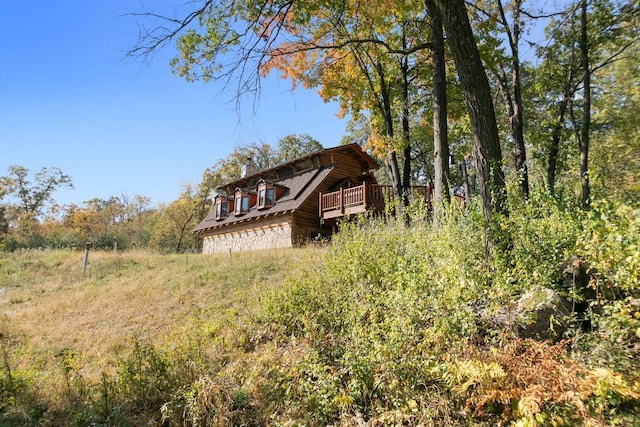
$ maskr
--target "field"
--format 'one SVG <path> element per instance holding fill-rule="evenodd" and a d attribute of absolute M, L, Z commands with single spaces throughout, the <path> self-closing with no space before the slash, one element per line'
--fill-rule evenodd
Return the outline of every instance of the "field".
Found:
<path fill-rule="evenodd" d="M 480 215 L 452 213 L 436 226 L 415 219 L 408 229 L 402 221 L 357 219 L 345 225 L 331 243 L 295 249 L 215 256 L 154 254 L 147 252 L 90 252 L 86 275 L 81 272 L 83 252 L 61 250 L 0 253 L 0 292 L 2 363 L 0 370 L 0 424 L 9 426 L 268 425 L 293 426 L 492 425 L 636 425 L 640 418 L 640 320 L 638 235 L 640 212 L 623 206 L 599 215 L 580 216 L 549 205 L 543 215 L 538 211 L 516 212 L 503 227 L 512 233 L 510 253 L 486 252 Z"/>
<path fill-rule="evenodd" d="M 171 335 L 192 327 L 200 318 L 212 322 L 223 322 L 233 315 L 250 315 L 256 290 L 277 284 L 285 267 L 302 254 L 291 251 L 277 253 L 273 252 L 233 258 L 196 255 L 154 255 L 143 252 L 112 253 L 91 251 L 86 275 L 81 274 L 82 253 L 66 251 L 24 252 L 2 256 L 3 273 L 1 277 L 3 325 L 4 340 L 14 345 L 20 343 L 21 354 L 31 354 L 33 359 L 22 361 L 29 363 L 37 360 L 41 368 L 49 370 L 56 366 L 55 355 L 66 348 L 74 350 L 83 366 L 82 374 L 91 379 L 99 379 L 100 371 L 113 365 L 116 357 L 121 357 L 127 342 L 137 339 L 161 342 Z"/>
<path fill-rule="evenodd" d="M 256 300 L 294 270 L 300 259 L 315 255 L 323 249 L 308 248 L 303 250 L 270 251 L 239 256 L 157 255 L 142 251 L 121 253 L 90 251 L 87 271 L 82 275 L 83 252 L 74 251 L 29 251 L 0 254 L 0 298 L 2 345 L 5 356 L 5 371 L 8 366 L 13 377 L 22 378 L 37 392 L 33 399 L 43 399 L 52 405 L 47 409 L 57 411 L 67 404 L 64 391 L 69 376 L 82 380 L 84 384 L 99 384 L 103 375 L 111 375 L 117 370 L 119 362 L 129 357 L 136 342 L 167 348 L 178 345 L 195 330 L 206 327 L 211 335 L 218 329 L 236 328 L 239 322 L 257 315 L 259 310 Z"/>

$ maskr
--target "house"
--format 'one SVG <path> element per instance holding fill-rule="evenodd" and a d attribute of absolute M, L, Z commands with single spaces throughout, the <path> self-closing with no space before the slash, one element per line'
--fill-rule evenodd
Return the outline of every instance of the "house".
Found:
<path fill-rule="evenodd" d="M 324 194 L 365 184 L 376 185 L 373 171 L 379 167 L 375 161 L 355 143 L 318 151 L 266 170 L 257 171 L 249 164 L 243 177 L 218 188 L 219 194 L 214 197 L 214 210 L 193 230 L 203 236 L 203 253 L 210 253 L 290 247 L 316 237 L 332 234 L 336 219 L 335 209 L 323 211 L 320 205 Z"/>
<path fill-rule="evenodd" d="M 336 221 L 341 217 L 371 209 L 382 210 L 392 191 L 390 186 L 378 185 L 373 173 L 379 167 L 375 161 L 355 143 L 318 151 L 266 170 L 257 171 L 249 165 L 243 177 L 218 188 L 219 194 L 214 197 L 214 210 L 193 230 L 203 236 L 203 254 L 224 252 L 291 247 L 317 237 L 329 235 L 335 231 Z"/>

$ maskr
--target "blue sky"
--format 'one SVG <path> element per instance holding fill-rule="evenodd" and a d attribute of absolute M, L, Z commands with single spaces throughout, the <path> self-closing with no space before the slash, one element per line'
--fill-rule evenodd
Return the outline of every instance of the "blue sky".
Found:
<path fill-rule="evenodd" d="M 139 10 L 141 4 L 130 0 L 22 0 L 3 2 L 0 20 L 0 176 L 6 175 L 8 165 L 22 165 L 34 173 L 45 167 L 58 167 L 72 178 L 75 189 L 58 191 L 53 197 L 61 204 L 80 203 L 95 197 L 106 199 L 123 193 L 151 197 L 153 203 L 170 202 L 178 197 L 182 183 L 199 181 L 203 171 L 231 152 L 234 146 L 261 141 L 275 145 L 278 139 L 286 135 L 307 133 L 327 147 L 338 145 L 347 122 L 336 117 L 337 105 L 324 103 L 314 91 L 290 90 L 290 83 L 273 75 L 264 83 L 261 97 L 254 112 L 253 99 L 243 99 L 238 112 L 231 92 L 221 92 L 221 87 L 214 84 L 189 83 L 171 73 L 168 63 L 174 52 L 173 45 L 166 47 L 148 65 L 122 59 L 124 54 L 137 40 L 137 24 L 128 12 Z M 149 8 L 164 7 L 175 0 L 148 1 Z"/>

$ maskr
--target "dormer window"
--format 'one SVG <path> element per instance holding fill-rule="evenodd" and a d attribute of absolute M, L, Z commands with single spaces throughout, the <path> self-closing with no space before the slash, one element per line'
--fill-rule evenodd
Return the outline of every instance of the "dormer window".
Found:
<path fill-rule="evenodd" d="M 234 196 L 234 204 L 235 208 L 234 213 L 236 215 L 241 215 L 249 212 L 250 210 L 252 195 L 248 192 L 244 191 L 240 189 L 236 189 Z M 253 195 L 255 201 L 255 192 Z"/>
<path fill-rule="evenodd" d="M 256 189 L 257 195 L 257 209 L 266 209 L 271 207 L 275 205 L 277 200 L 284 195 L 285 195 L 289 188 L 275 183 L 268 182 L 262 179 L 257 183 Z"/>
<path fill-rule="evenodd" d="M 220 220 L 224 219 L 228 217 L 230 208 L 230 203 L 233 207 L 233 201 L 228 199 L 229 198 L 217 195 L 215 199 L 215 219 Z"/>
<path fill-rule="evenodd" d="M 308 170 L 313 168 L 314 167 L 314 163 L 313 159 L 309 158 L 299 162 L 295 163 L 294 167 L 296 172 L 300 172 Z"/>
<path fill-rule="evenodd" d="M 267 184 L 267 183 L 263 181 L 258 184 L 258 207 L 259 209 L 271 207 L 275 204 L 275 197 L 276 199 L 275 188 L 271 185 Z"/>

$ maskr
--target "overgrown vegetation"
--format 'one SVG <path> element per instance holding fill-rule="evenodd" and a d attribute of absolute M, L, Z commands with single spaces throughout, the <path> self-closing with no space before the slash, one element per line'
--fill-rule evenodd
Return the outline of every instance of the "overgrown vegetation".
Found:
<path fill-rule="evenodd" d="M 511 255 L 486 252 L 484 222 L 479 207 L 445 212 L 435 228 L 419 207 L 412 210 L 413 226 L 407 229 L 402 221 L 359 217 L 345 224 L 330 244 L 293 250 L 229 256 L 163 256 L 144 253 L 93 253 L 87 276 L 80 275 L 78 252 L 49 251 L 3 254 L 0 264 L 4 319 L 2 327 L 1 418 L 3 425 L 305 425 L 515 425 L 637 425 L 640 421 L 640 258 L 640 209 L 624 204 L 598 201 L 588 213 L 574 208 L 570 203 L 534 193 L 526 204 L 512 207 L 510 216 L 499 223 L 512 237 Z"/>

